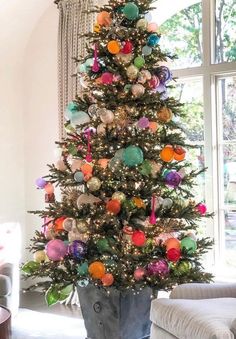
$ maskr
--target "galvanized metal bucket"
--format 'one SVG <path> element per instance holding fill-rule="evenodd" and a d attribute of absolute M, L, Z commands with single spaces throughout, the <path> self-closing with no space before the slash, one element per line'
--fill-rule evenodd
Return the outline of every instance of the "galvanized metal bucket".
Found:
<path fill-rule="evenodd" d="M 88 339 L 148 339 L 150 332 L 150 310 L 152 290 L 150 288 L 146 288 L 139 292 L 139 294 L 135 294 L 131 291 L 123 292 L 118 291 L 115 289 L 110 289 L 109 295 L 107 292 L 92 285 L 88 285 L 87 287 L 78 287 L 78 291 L 81 309 L 85 324 Z"/>

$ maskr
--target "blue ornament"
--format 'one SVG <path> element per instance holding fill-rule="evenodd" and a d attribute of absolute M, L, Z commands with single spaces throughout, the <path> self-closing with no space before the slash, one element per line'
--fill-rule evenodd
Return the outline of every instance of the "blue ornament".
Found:
<path fill-rule="evenodd" d="M 79 72 L 82 73 L 87 73 L 88 70 L 85 64 L 81 64 L 80 66 L 79 64 Z"/>
<path fill-rule="evenodd" d="M 69 247 L 68 249 L 70 254 L 72 254 L 75 259 L 82 259 L 85 255 L 87 252 L 87 246 L 83 241 L 79 240 L 75 240 Z"/>
<path fill-rule="evenodd" d="M 151 54 L 152 52 L 152 48 L 150 46 L 146 45 L 142 48 L 142 54 L 146 56 L 152 55 Z"/>
<path fill-rule="evenodd" d="M 148 38 L 147 42 L 148 46 L 153 47 L 154 47 L 159 43 L 160 39 L 160 38 L 159 36 L 155 34 L 151 34 Z"/>
<path fill-rule="evenodd" d="M 84 175 L 81 171 L 77 171 L 76 173 L 75 171 L 74 177 L 75 181 L 80 182 L 78 183 L 82 183 L 84 180 Z"/>
<path fill-rule="evenodd" d="M 130 145 L 124 151 L 123 155 L 123 159 L 122 159 L 125 165 L 129 167 L 134 167 L 134 166 L 142 164 L 144 159 L 143 156 L 143 152 L 140 148 L 136 146 Z"/>

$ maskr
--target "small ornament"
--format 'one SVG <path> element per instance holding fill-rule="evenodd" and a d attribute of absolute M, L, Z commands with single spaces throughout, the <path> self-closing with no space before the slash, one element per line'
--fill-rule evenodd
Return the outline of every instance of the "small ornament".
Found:
<path fill-rule="evenodd" d="M 134 65 L 130 65 L 127 69 L 126 71 L 127 75 L 130 80 L 135 80 L 137 78 L 139 71 L 139 69 Z"/>
<path fill-rule="evenodd" d="M 91 194 L 82 194 L 78 197 L 77 201 L 77 205 L 79 209 L 85 204 L 87 204 L 92 205 L 100 202 L 101 201 L 100 199 L 96 197 Z"/>
<path fill-rule="evenodd" d="M 94 34 L 95 33 L 100 33 L 101 29 L 101 26 L 97 23 L 95 23 L 93 27 Z"/>
<path fill-rule="evenodd" d="M 53 193 L 46 193 L 45 196 L 45 203 L 54 203 L 55 201 L 55 194 Z"/>
<path fill-rule="evenodd" d="M 36 181 L 36 183 L 37 187 L 41 189 L 45 188 L 46 184 L 47 186 L 47 181 L 46 181 L 42 178 L 38 178 Z"/>
<path fill-rule="evenodd" d="M 123 63 L 126 65 L 131 63 L 129 62 L 131 62 L 133 58 L 133 54 L 132 53 L 128 54 L 118 53 L 115 57 L 118 62 Z"/>
<path fill-rule="evenodd" d="M 112 54 L 117 54 L 119 53 L 121 48 L 120 49 L 120 44 L 119 42 L 115 40 L 112 40 L 108 42 L 107 47 L 108 51 Z"/>
<path fill-rule="evenodd" d="M 125 149 L 123 148 L 120 149 L 115 152 L 114 158 L 122 160 L 123 158 L 123 156 Z"/>
<path fill-rule="evenodd" d="M 109 162 L 109 163 L 108 167 L 113 171 L 119 170 L 122 165 L 122 161 L 120 159 L 113 157 Z"/>
<path fill-rule="evenodd" d="M 146 237 L 144 232 L 140 230 L 136 230 L 135 232 L 134 230 L 132 237 L 132 241 L 135 246 L 140 247 L 144 246 L 146 242 Z"/>
<path fill-rule="evenodd" d="M 124 150 L 123 157 L 122 159 L 125 165 L 129 167 L 134 167 L 134 166 L 142 164 L 143 160 L 143 154 L 142 149 L 136 146 L 130 145 Z"/>
<path fill-rule="evenodd" d="M 186 249 L 184 250 L 188 250 L 186 251 L 191 254 L 195 252 L 197 248 L 197 244 L 195 240 L 190 237 L 186 237 L 181 240 L 181 250 Z"/>
<path fill-rule="evenodd" d="M 172 248 L 168 250 L 167 253 L 167 259 L 173 262 L 175 262 L 179 261 L 180 257 L 181 257 L 181 253 L 179 249 Z"/>
<path fill-rule="evenodd" d="M 123 227 L 123 235 L 122 239 L 126 242 L 131 243 L 132 241 L 133 229 L 132 227 L 127 225 L 128 226 Z"/>
<path fill-rule="evenodd" d="M 137 197 L 133 197 L 132 200 L 137 208 L 145 208 L 145 204 L 143 200 L 141 198 Z"/>
<path fill-rule="evenodd" d="M 151 214 L 149 220 L 149 221 L 151 225 L 155 225 L 156 223 L 155 207 L 155 202 L 156 198 L 154 194 L 152 197 L 151 203 L 151 207 L 152 209 Z"/>
<path fill-rule="evenodd" d="M 49 259 L 53 261 L 58 261 L 63 260 L 67 252 L 67 247 L 65 243 L 61 240 L 59 239 L 55 239 L 49 241 L 46 246 L 46 253 Z"/>
<path fill-rule="evenodd" d="M 175 188 L 177 188 L 181 183 L 182 179 L 178 172 L 174 171 L 169 171 L 165 177 L 165 183 L 169 186 Z"/>
<path fill-rule="evenodd" d="M 126 195 L 122 192 L 118 191 L 114 193 L 113 193 L 112 197 L 113 201 L 115 198 L 115 200 L 119 200 L 121 203 L 126 199 Z"/>
<path fill-rule="evenodd" d="M 84 258 L 84 257 L 87 252 L 87 245 L 83 242 L 80 240 L 76 240 L 70 245 L 69 245 L 68 249 L 68 253 L 72 255 L 73 255 L 73 257 L 77 259 L 81 259 Z"/>
<path fill-rule="evenodd" d="M 119 200 L 115 199 L 114 199 L 107 201 L 106 207 L 107 211 L 115 215 L 116 215 L 120 212 L 121 208 L 121 204 Z"/>
<path fill-rule="evenodd" d="M 148 26 L 148 32 L 156 32 L 158 29 L 158 25 L 155 23 L 149 23 Z"/>
<path fill-rule="evenodd" d="M 47 260 L 47 256 L 44 250 L 38 250 L 40 251 L 36 251 L 34 254 L 34 261 L 38 263 L 39 263 L 43 262 Z"/>
<path fill-rule="evenodd" d="M 154 204 L 155 211 L 161 207 L 163 203 L 164 199 L 162 197 L 158 196 L 157 196 L 155 200 L 155 206 Z"/>
<path fill-rule="evenodd" d="M 148 38 L 147 43 L 150 47 L 154 47 L 159 43 L 160 39 L 160 37 L 156 34 L 151 34 Z"/>
<path fill-rule="evenodd" d="M 174 151 L 172 146 L 165 146 L 160 153 L 160 158 L 165 162 L 171 162 L 173 160 L 174 156 Z"/>
<path fill-rule="evenodd" d="M 162 205 L 164 207 L 162 208 L 169 209 L 172 207 L 173 203 L 172 199 L 168 198 L 167 198 L 163 199 Z"/>
<path fill-rule="evenodd" d="M 170 249 L 174 248 L 179 250 L 180 248 L 180 241 L 178 239 L 174 238 L 169 238 L 169 240 L 168 238 L 164 244 L 166 248 L 167 252 Z"/>
<path fill-rule="evenodd" d="M 64 220 L 67 218 L 64 216 L 61 217 L 56 219 L 54 223 L 54 227 L 53 225 L 55 231 L 58 232 L 64 231 L 64 227 L 63 226 Z"/>
<path fill-rule="evenodd" d="M 107 85 L 109 85 L 113 83 L 113 74 L 109 72 L 104 72 L 101 76 L 101 80 L 102 84 Z"/>
<path fill-rule="evenodd" d="M 200 203 L 196 206 L 196 210 L 202 215 L 205 215 L 207 211 L 207 208 L 205 204 L 204 203 Z"/>
<path fill-rule="evenodd" d="M 83 163 L 84 162 L 80 159 L 74 159 L 71 164 L 71 171 L 73 172 L 77 172 L 75 171 L 80 170 L 81 167 Z"/>
<path fill-rule="evenodd" d="M 100 116 L 101 121 L 105 124 L 109 124 L 113 122 L 114 120 L 114 116 L 113 112 L 104 108 L 103 109 L 99 109 L 98 111 L 98 115 Z"/>
<path fill-rule="evenodd" d="M 181 261 L 176 267 L 176 271 L 175 269 L 176 273 L 177 273 L 181 275 L 183 274 L 183 275 L 187 273 L 191 270 L 192 267 L 191 262 L 187 261 Z"/>
<path fill-rule="evenodd" d="M 101 280 L 103 285 L 103 286 L 107 287 L 112 285 L 114 282 L 114 278 L 112 274 L 110 273 L 106 273 L 102 278 Z"/>
<path fill-rule="evenodd" d="M 124 6 L 123 11 L 123 13 L 126 18 L 130 20 L 134 20 L 138 18 L 139 14 L 139 10 L 138 6 L 134 3 L 133 2 L 129 2 Z"/>
<path fill-rule="evenodd" d="M 177 161 L 181 161 L 185 159 L 186 151 L 180 146 L 176 146 L 174 149 L 174 159 Z"/>
<path fill-rule="evenodd" d="M 93 62 L 94 62 L 93 58 L 88 58 L 85 62 L 85 66 L 89 68 L 91 68 L 93 66 Z"/>
<path fill-rule="evenodd" d="M 104 159 L 99 159 L 98 162 L 98 164 L 101 168 L 106 169 L 108 165 L 109 161 L 109 159 L 103 158 Z"/>
<path fill-rule="evenodd" d="M 93 104 L 89 106 L 88 109 L 88 113 L 93 116 L 97 116 L 96 115 L 98 109 L 98 105 L 97 104 Z"/>
<path fill-rule="evenodd" d="M 142 50 L 142 54 L 146 56 L 148 56 L 152 54 L 152 48 L 150 46 L 146 45 L 144 46 L 143 46 Z"/>
<path fill-rule="evenodd" d="M 139 19 L 136 24 L 136 27 L 142 29 L 142 30 L 146 30 L 148 26 L 148 21 L 145 19 Z"/>
<path fill-rule="evenodd" d="M 106 133 L 106 124 L 102 123 L 103 124 L 99 124 L 97 127 L 97 134 L 100 135 L 105 135 Z"/>
<path fill-rule="evenodd" d="M 164 66 L 161 66 L 156 69 L 155 73 L 159 79 L 161 84 L 165 85 L 168 82 L 172 79 L 172 75 L 168 67 Z"/>
<path fill-rule="evenodd" d="M 131 42 L 127 40 L 127 42 L 126 40 L 121 50 L 121 53 L 126 54 L 126 55 L 132 53 L 133 47 L 133 46 L 132 42 Z"/>
<path fill-rule="evenodd" d="M 154 121 L 150 122 L 149 123 L 149 128 L 152 133 L 155 133 L 157 131 L 158 127 L 158 123 L 156 122 L 152 122 Z"/>
<path fill-rule="evenodd" d="M 73 218 L 65 218 L 63 222 L 63 229 L 69 232 L 70 231 L 76 226 L 76 220 Z"/>
<path fill-rule="evenodd" d="M 155 75 L 151 77 L 151 78 L 148 82 L 148 84 L 149 88 L 154 89 L 159 86 L 159 81 L 158 77 L 156 77 Z"/>
<path fill-rule="evenodd" d="M 150 161 L 148 160 L 144 160 L 142 164 L 141 164 L 139 168 L 139 172 L 143 175 L 149 177 L 147 176 L 151 175 L 152 171 L 152 167 Z"/>
<path fill-rule="evenodd" d="M 74 174 L 74 180 L 79 183 L 82 183 L 84 180 L 84 176 L 83 172 L 79 171 L 76 171 Z"/>
<path fill-rule="evenodd" d="M 97 18 L 97 23 L 102 26 L 109 27 L 111 25 L 112 21 L 111 17 L 109 12 L 105 11 L 101 11 L 103 12 L 98 13 Z"/>
<path fill-rule="evenodd" d="M 165 261 L 167 260 L 157 260 L 148 264 L 147 271 L 149 275 L 151 275 L 163 277 L 168 275 L 169 273 L 169 267 L 167 262 Z"/>
<path fill-rule="evenodd" d="M 85 220 L 80 220 L 75 224 L 76 225 L 72 227 L 78 231 L 78 232 L 83 234 L 87 232 L 88 230 L 89 225 L 88 224 Z"/>
<path fill-rule="evenodd" d="M 96 243 L 97 248 L 100 253 L 106 252 L 110 252 L 111 251 L 111 247 L 108 239 L 104 238 L 100 238 L 102 239 L 99 239 Z"/>
<path fill-rule="evenodd" d="M 101 183 L 100 179 L 96 177 L 92 177 L 87 183 L 87 185 L 88 189 L 92 192 L 94 192 L 100 189 L 102 183 Z"/>
<path fill-rule="evenodd" d="M 146 275 L 146 270 L 144 268 L 140 267 L 136 269 L 135 268 L 134 275 L 134 279 L 137 281 L 143 280 L 145 275 Z"/>
<path fill-rule="evenodd" d="M 131 89 L 132 93 L 136 98 L 140 97 L 145 93 L 145 89 L 143 85 L 139 84 L 136 84 L 132 85 Z"/>
<path fill-rule="evenodd" d="M 100 70 L 100 65 L 98 61 L 98 51 L 97 44 L 95 44 L 94 53 L 94 59 L 92 67 L 92 71 L 96 73 Z"/>
<path fill-rule="evenodd" d="M 171 109 L 170 109 L 166 107 L 162 107 L 158 113 L 157 114 L 158 119 L 162 122 L 167 123 L 171 121 L 173 117 L 173 113 L 172 113 Z"/>
<path fill-rule="evenodd" d="M 51 183 L 47 183 L 44 187 L 45 190 L 47 194 L 51 194 L 54 193 L 54 187 Z"/>
<path fill-rule="evenodd" d="M 26 263 L 25 263 L 21 269 L 25 274 L 29 274 L 29 275 L 33 273 L 39 269 L 40 265 L 40 263 L 35 261 L 30 261 Z"/>
<path fill-rule="evenodd" d="M 142 68 L 145 64 L 145 59 L 141 56 L 139 56 L 134 59 L 134 64 L 138 69 Z"/>
<path fill-rule="evenodd" d="M 89 266 L 88 270 L 90 274 L 93 279 L 102 279 L 102 278 L 105 274 L 105 267 L 103 263 L 98 261 L 94 261 L 96 262 L 91 263 Z"/>

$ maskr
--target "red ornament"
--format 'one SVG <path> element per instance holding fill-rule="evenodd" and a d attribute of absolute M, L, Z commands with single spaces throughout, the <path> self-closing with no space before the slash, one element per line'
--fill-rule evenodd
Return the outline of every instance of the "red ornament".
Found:
<path fill-rule="evenodd" d="M 129 54 L 131 53 L 133 48 L 133 44 L 129 41 L 125 41 L 125 42 L 122 49 L 121 48 L 121 53 L 125 54 Z"/>
<path fill-rule="evenodd" d="M 207 210 L 207 208 L 205 204 L 204 203 L 200 203 L 196 206 L 196 210 L 202 215 L 206 214 Z"/>
<path fill-rule="evenodd" d="M 139 230 L 135 230 L 137 231 L 134 231 L 132 237 L 132 241 L 136 246 L 141 247 L 145 245 L 146 241 L 146 237 L 143 231 Z"/>
<path fill-rule="evenodd" d="M 116 199 L 112 199 L 107 202 L 106 207 L 107 211 L 115 215 L 116 215 L 120 212 L 121 208 L 121 206 L 120 201 Z"/>
<path fill-rule="evenodd" d="M 171 261 L 176 262 L 180 259 L 181 254 L 180 250 L 175 248 L 172 248 L 168 250 L 167 253 L 167 259 Z"/>

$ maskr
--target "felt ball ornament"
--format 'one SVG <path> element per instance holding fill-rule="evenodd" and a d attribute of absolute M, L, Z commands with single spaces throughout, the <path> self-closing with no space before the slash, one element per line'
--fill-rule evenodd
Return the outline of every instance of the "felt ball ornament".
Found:
<path fill-rule="evenodd" d="M 107 85 L 109 85 L 113 83 L 113 74 L 109 72 L 104 72 L 101 76 L 101 80 L 102 84 Z"/>
<path fill-rule="evenodd" d="M 145 19 L 139 19 L 136 24 L 136 27 L 142 29 L 142 30 L 146 30 L 148 26 L 148 21 Z"/>
<path fill-rule="evenodd" d="M 115 215 L 116 215 L 120 212 L 121 208 L 121 204 L 119 200 L 117 199 L 113 199 L 109 200 L 106 204 L 106 207 L 107 211 Z"/>
<path fill-rule="evenodd" d="M 181 250 L 186 249 L 188 253 L 192 253 L 191 254 L 195 252 L 197 248 L 197 244 L 195 240 L 190 237 L 186 237 L 181 240 Z"/>
<path fill-rule="evenodd" d="M 101 183 L 100 179 L 96 177 L 92 177 L 87 183 L 87 185 L 88 189 L 92 192 L 94 192 L 100 189 L 102 183 Z"/>
<path fill-rule="evenodd" d="M 47 183 L 43 178 L 38 178 L 36 181 L 36 183 L 37 187 L 41 189 L 46 188 L 44 187 L 48 184 Z"/>
<path fill-rule="evenodd" d="M 45 190 L 47 194 L 51 194 L 54 193 L 54 187 L 51 183 L 47 183 L 44 187 Z"/>
<path fill-rule="evenodd" d="M 107 287 L 112 285 L 114 282 L 114 278 L 112 274 L 110 273 L 106 273 L 102 278 L 101 280 L 103 285 L 103 286 Z"/>
<path fill-rule="evenodd" d="M 173 116 L 173 114 L 171 110 L 172 109 L 170 109 L 166 107 L 162 107 L 157 114 L 158 119 L 162 122 L 167 123 L 171 121 Z"/>
<path fill-rule="evenodd" d="M 137 78 L 139 71 L 139 69 L 134 65 L 130 65 L 127 69 L 126 71 L 127 75 L 130 80 L 135 80 Z"/>
<path fill-rule="evenodd" d="M 143 153 L 142 149 L 136 146 L 130 145 L 124 150 L 122 159 L 125 165 L 129 167 L 133 167 L 142 164 L 144 159 L 143 157 Z"/>
<path fill-rule="evenodd" d="M 149 128 L 152 133 L 155 133 L 157 131 L 158 127 L 158 123 L 156 122 L 152 122 L 154 121 L 150 122 L 149 123 Z"/>
<path fill-rule="evenodd" d="M 196 206 L 196 210 L 202 215 L 205 215 L 207 211 L 207 208 L 205 204 L 204 203 L 200 203 Z"/>
<path fill-rule="evenodd" d="M 141 56 L 137 56 L 134 60 L 134 64 L 138 69 L 142 68 L 145 64 L 145 59 Z"/>
<path fill-rule="evenodd" d="M 102 26 L 109 27 L 111 25 L 112 21 L 111 17 L 109 12 L 105 11 L 101 11 L 103 12 L 98 13 L 97 18 L 97 23 Z"/>
<path fill-rule="evenodd" d="M 165 147 L 164 147 L 160 153 L 160 157 L 162 161 L 167 162 L 171 162 L 173 160 L 174 156 L 174 151 L 172 146 L 167 146 Z"/>
<path fill-rule="evenodd" d="M 121 53 L 126 54 L 126 55 L 132 53 L 133 47 L 133 46 L 132 42 L 131 42 L 127 40 L 128 41 L 125 41 L 121 50 Z"/>
<path fill-rule="evenodd" d="M 132 93 L 136 98 L 140 97 L 145 93 L 145 89 L 143 85 L 139 84 L 136 84 L 132 85 L 131 89 Z"/>
<path fill-rule="evenodd" d="M 114 116 L 113 112 L 104 108 L 105 109 L 102 109 L 98 110 L 98 114 L 100 117 L 101 121 L 105 124 L 109 124 L 113 122 L 114 120 Z"/>
<path fill-rule="evenodd" d="M 84 176 L 83 172 L 79 171 L 76 171 L 74 174 L 74 178 L 76 182 L 81 183 L 84 181 Z"/>
<path fill-rule="evenodd" d="M 121 202 L 121 203 L 126 199 L 126 195 L 122 192 L 118 191 L 114 193 L 113 192 L 112 198 L 113 200 L 117 200 Z"/>
<path fill-rule="evenodd" d="M 67 246 L 62 240 L 58 239 L 53 239 L 48 242 L 46 246 L 46 253 L 49 259 L 53 261 L 58 261 L 62 260 L 65 256 L 67 252 Z"/>
<path fill-rule="evenodd" d="M 139 14 L 139 10 L 138 6 L 134 3 L 133 2 L 129 2 L 124 6 L 123 11 L 123 13 L 126 18 L 130 20 L 134 20 L 138 18 Z"/>
<path fill-rule="evenodd" d="M 174 159 L 177 161 L 181 161 L 185 159 L 186 151 L 180 146 L 176 146 L 174 149 Z"/>
<path fill-rule="evenodd" d="M 105 267 L 103 263 L 98 261 L 96 261 L 90 264 L 88 269 L 89 273 L 93 279 L 102 279 L 102 278 L 105 274 Z"/>
<path fill-rule="evenodd" d="M 90 164 L 86 163 L 85 163 L 81 166 L 80 170 L 81 168 L 81 172 L 85 175 L 92 174 L 93 170 L 93 168 Z"/>
<path fill-rule="evenodd" d="M 84 258 L 85 255 L 87 251 L 87 246 L 83 241 L 79 240 L 75 240 L 69 245 L 68 249 L 68 253 L 72 255 L 75 259 L 80 259 Z"/>
<path fill-rule="evenodd" d="M 146 273 L 146 270 L 144 268 L 140 267 L 136 269 L 135 268 L 134 275 L 134 279 L 137 281 L 143 280 Z"/>
<path fill-rule="evenodd" d="M 172 248 L 178 249 L 179 251 L 180 247 L 180 241 L 177 239 L 172 237 L 172 238 L 167 239 L 164 244 L 166 248 L 167 251 Z"/>
<path fill-rule="evenodd" d="M 120 47 L 120 43 L 116 40 L 112 40 L 108 42 L 107 47 L 108 51 L 112 54 L 117 54 L 119 53 L 121 48 Z"/>
<path fill-rule="evenodd" d="M 162 260 L 157 260 L 152 262 L 148 264 L 147 271 L 149 275 L 154 276 L 158 276 L 163 277 L 168 275 L 169 273 L 169 268 L 168 263 L 164 260 L 160 259 Z"/>
<path fill-rule="evenodd" d="M 179 249 L 172 248 L 168 250 L 167 253 L 167 259 L 173 262 L 175 262 L 179 261 L 180 257 L 181 257 L 181 253 Z"/>
<path fill-rule="evenodd" d="M 39 263 L 43 262 L 47 260 L 47 256 L 44 250 L 40 250 L 35 252 L 33 258 L 34 256 L 34 261 Z"/>
<path fill-rule="evenodd" d="M 65 218 L 63 222 L 63 229 L 69 232 L 70 230 L 71 232 L 72 228 L 76 227 L 76 220 L 73 218 Z"/>
<path fill-rule="evenodd" d="M 160 37 L 156 34 L 151 34 L 148 38 L 147 42 L 148 46 L 153 47 L 154 47 L 159 43 L 160 39 Z"/>
<path fill-rule="evenodd" d="M 134 230 L 132 237 L 132 241 L 135 246 L 140 247 L 144 246 L 146 242 L 146 237 L 144 232 L 140 230 L 136 230 L 135 232 Z"/>

